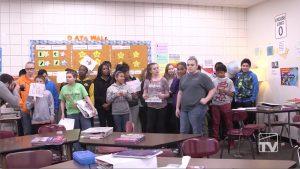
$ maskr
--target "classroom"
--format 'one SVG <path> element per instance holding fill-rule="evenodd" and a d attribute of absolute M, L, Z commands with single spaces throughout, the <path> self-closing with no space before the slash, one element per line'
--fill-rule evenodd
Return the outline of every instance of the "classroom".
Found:
<path fill-rule="evenodd" d="M 300 168 L 300 110 L 299 81 L 300 45 L 298 21 L 300 0 L 102 0 L 0 0 L 0 168 L 6 169 L 17 168 L 108 168 L 262 168 Z"/>

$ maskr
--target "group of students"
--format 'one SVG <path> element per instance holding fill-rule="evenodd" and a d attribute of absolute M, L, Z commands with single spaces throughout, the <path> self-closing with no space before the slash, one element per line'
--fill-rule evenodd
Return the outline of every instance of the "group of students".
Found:
<path fill-rule="evenodd" d="M 140 78 L 141 82 L 141 92 L 131 93 L 126 82 L 137 79 L 129 74 L 129 66 L 125 63 L 117 65 L 113 74 L 111 71 L 111 62 L 105 61 L 99 66 L 96 78 L 92 80 L 88 77 L 88 70 L 86 66 L 81 65 L 78 71 L 67 69 L 66 78 L 67 83 L 61 84 L 60 93 L 57 92 L 56 86 L 52 81 L 48 79 L 47 71 L 43 69 L 39 70 L 36 77 L 35 72 L 34 63 L 30 62 L 26 63 L 25 68 L 25 73 L 15 83 L 11 76 L 3 73 L 0 77 L 0 87 L 6 87 L 1 92 L 0 102 L 7 102 L 15 106 L 19 106 L 21 110 L 21 121 L 24 134 L 29 134 L 36 133 L 39 126 L 44 124 L 57 122 L 59 118 L 58 115 L 61 111 L 61 119 L 66 117 L 75 119 L 75 128 L 85 129 L 94 126 L 94 119 L 85 118 L 80 112 L 76 105 L 78 100 L 85 100 L 93 110 L 93 115 L 98 115 L 101 126 L 113 126 L 115 131 L 125 131 L 125 125 L 126 121 L 131 120 L 135 125 L 135 132 L 179 133 L 209 134 L 204 130 L 207 126 L 206 116 L 209 109 L 212 117 L 212 137 L 219 139 L 220 118 L 223 117 L 227 129 L 232 128 L 231 112 L 232 104 L 238 107 L 249 107 L 255 105 L 256 99 L 258 92 L 258 83 L 256 75 L 250 71 L 251 63 L 249 59 L 243 59 L 241 63 L 241 71 L 232 79 L 226 76 L 227 69 L 223 63 L 219 62 L 215 65 L 215 73 L 211 76 L 201 72 L 199 69 L 197 58 L 191 57 L 185 62 L 180 62 L 176 65 L 168 64 L 165 69 L 165 74 L 161 76 L 159 70 L 159 65 L 155 63 L 148 64 L 146 69 L 143 70 Z M 42 97 L 36 97 L 28 96 L 30 85 L 32 82 L 45 84 L 46 88 Z M 256 119 L 249 114 L 248 122 L 253 123 Z M 151 98 L 156 98 L 156 101 L 147 101 Z"/>

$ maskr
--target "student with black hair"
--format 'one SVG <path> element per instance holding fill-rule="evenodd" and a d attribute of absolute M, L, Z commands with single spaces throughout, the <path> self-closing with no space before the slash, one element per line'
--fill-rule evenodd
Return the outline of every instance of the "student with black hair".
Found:
<path fill-rule="evenodd" d="M 129 101 L 129 105 L 131 113 L 130 114 L 130 118 L 129 118 L 134 124 L 134 132 L 140 132 L 142 131 L 141 124 L 139 116 L 139 110 L 138 97 L 138 93 L 132 93 L 132 99 L 133 100 Z M 129 72 L 130 70 L 130 68 L 128 64 L 126 63 L 122 63 L 119 69 L 120 71 L 124 73 L 125 79 L 125 83 L 131 81 L 138 80 L 133 76 L 131 76 Z"/>
<path fill-rule="evenodd" d="M 43 76 L 45 79 L 45 86 L 46 90 L 50 91 L 53 97 L 54 102 L 54 106 L 55 122 L 57 123 L 59 119 L 58 115 L 59 111 L 59 94 L 58 94 L 56 86 L 54 82 L 53 82 L 49 79 L 47 71 L 44 69 L 40 69 L 38 72 L 38 76 Z"/>
<path fill-rule="evenodd" d="M 93 104 L 94 104 L 94 85 L 92 83 L 93 81 L 88 77 L 88 73 L 89 71 L 87 67 L 83 65 L 80 65 L 78 72 L 78 78 L 76 79 L 76 83 L 78 83 L 82 84 L 85 88 Z M 94 127 L 94 118 L 92 118 L 94 117 L 90 118 L 92 127 Z"/>
<path fill-rule="evenodd" d="M 21 69 L 19 72 L 19 77 L 21 77 L 21 76 L 26 74 L 26 70 L 25 69 Z"/>
<path fill-rule="evenodd" d="M 250 59 L 246 58 L 241 61 L 241 71 L 236 74 L 235 84 L 234 82 L 235 88 L 235 103 L 237 107 L 251 107 L 255 106 L 257 97 L 259 90 L 259 85 L 258 80 L 256 74 L 251 71 L 250 72 L 251 63 Z M 255 123 L 256 119 L 256 114 L 254 113 L 248 113 L 248 117 L 246 121 L 245 120 L 245 124 L 251 124 Z"/>
<path fill-rule="evenodd" d="M 216 91 L 212 99 L 211 108 L 212 115 L 213 121 L 213 137 L 218 140 L 219 140 L 219 130 L 221 117 L 223 117 L 227 130 L 230 130 L 232 127 L 232 121 L 231 104 L 235 89 L 232 80 L 225 76 L 227 69 L 225 65 L 224 64 L 220 64 L 216 66 L 216 78 L 213 79 L 214 86 L 215 84 Z"/>
<path fill-rule="evenodd" d="M 19 86 L 16 85 L 12 76 L 8 74 L 1 74 L 0 77 L 0 106 L 1 106 L 6 103 L 8 103 L 14 107 L 18 108 L 19 106 L 19 98 L 20 100 L 19 91 Z"/>
<path fill-rule="evenodd" d="M 98 68 L 97 76 L 96 77 L 93 82 L 94 90 L 94 99 L 95 107 L 97 110 L 101 128 L 102 127 L 113 127 L 114 125 L 113 118 L 111 110 L 111 104 L 106 102 L 106 97 L 107 89 L 112 83 L 111 84 L 112 80 L 110 73 L 110 68 L 109 64 L 106 63 L 108 62 L 103 62 Z"/>

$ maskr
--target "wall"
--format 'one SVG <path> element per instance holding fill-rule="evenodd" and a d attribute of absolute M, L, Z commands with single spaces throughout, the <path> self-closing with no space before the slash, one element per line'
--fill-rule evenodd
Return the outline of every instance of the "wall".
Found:
<path fill-rule="evenodd" d="M 212 58 L 214 62 L 219 61 L 227 62 L 238 59 L 239 60 L 247 55 L 247 20 L 246 9 L 215 7 L 157 4 L 125 3 L 93 0 L 0 0 L 0 15 L 1 31 L 0 45 L 3 49 L 3 72 L 17 75 L 19 71 L 29 59 L 29 40 L 66 40 L 68 34 L 75 35 L 104 35 L 113 40 L 150 40 L 152 43 L 152 54 L 155 54 L 155 43 L 166 42 L 169 44 L 169 53 L 180 54 L 182 60 L 186 60 L 187 56 L 194 55 L 198 57 L 202 63 L 203 58 Z"/>
<path fill-rule="evenodd" d="M 274 0 L 270 1 L 267 1 L 263 3 L 256 6 L 252 7 L 247 10 L 248 39 L 249 50 L 249 54 L 254 62 L 258 65 L 266 68 L 266 79 L 262 84 L 259 101 L 263 101 L 283 104 L 289 99 L 297 97 L 299 98 L 299 87 L 291 86 L 281 86 L 280 79 L 280 74 L 278 70 L 277 75 L 272 74 L 271 62 L 275 59 L 279 60 L 279 67 L 299 67 L 300 59 L 300 53 L 297 54 L 296 49 L 297 45 L 300 41 L 299 21 L 300 11 L 299 12 L 300 0 L 289 0 L 288 2 L 283 0 Z M 287 37 L 279 40 L 275 38 L 275 22 L 274 17 L 282 13 L 286 13 L 287 23 Z M 267 46 L 274 46 L 275 49 L 277 49 L 280 41 L 285 41 L 286 46 L 289 50 L 288 55 L 285 57 L 279 56 L 278 54 L 274 54 L 274 56 L 266 56 L 266 50 Z M 255 52 L 255 48 L 261 48 L 263 51 L 259 57 L 255 57 L 254 50 Z M 293 138 L 299 137 L 299 131 L 293 128 L 292 132 Z M 280 117 L 281 120 L 287 120 L 287 114 L 281 114 Z"/>

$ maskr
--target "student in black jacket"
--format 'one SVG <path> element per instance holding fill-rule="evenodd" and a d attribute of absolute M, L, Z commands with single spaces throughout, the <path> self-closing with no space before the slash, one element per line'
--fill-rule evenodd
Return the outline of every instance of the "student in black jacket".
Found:
<path fill-rule="evenodd" d="M 100 126 L 103 127 L 107 126 L 112 127 L 114 126 L 113 118 L 111 110 L 111 104 L 107 103 L 106 100 L 106 95 L 107 89 L 112 83 L 110 82 L 112 82 L 110 74 L 110 66 L 105 62 L 103 62 L 99 67 L 98 69 L 98 73 L 96 77 L 93 82 L 94 84 L 94 90 L 95 108 L 96 108 L 98 112 L 98 116 L 100 121 Z"/>

